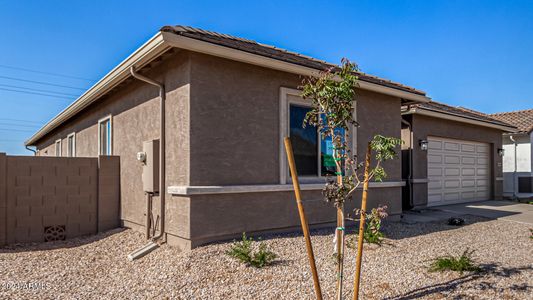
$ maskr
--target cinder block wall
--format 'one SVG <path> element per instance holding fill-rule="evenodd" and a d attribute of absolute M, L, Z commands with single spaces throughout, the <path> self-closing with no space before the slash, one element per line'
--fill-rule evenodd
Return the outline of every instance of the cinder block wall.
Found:
<path fill-rule="evenodd" d="M 42 242 L 54 232 L 62 237 L 68 238 L 95 233 L 101 230 L 107 230 L 118 226 L 119 220 L 119 169 L 118 157 L 92 158 L 44 157 L 14 156 L 8 156 L 0 153 L 0 213 L 2 217 L 0 221 L 0 245 L 5 244 L 29 242 Z"/>
<path fill-rule="evenodd" d="M 98 175 L 98 203 L 97 208 L 98 232 L 109 230 L 120 226 L 120 157 L 116 156 L 99 156 Z"/>

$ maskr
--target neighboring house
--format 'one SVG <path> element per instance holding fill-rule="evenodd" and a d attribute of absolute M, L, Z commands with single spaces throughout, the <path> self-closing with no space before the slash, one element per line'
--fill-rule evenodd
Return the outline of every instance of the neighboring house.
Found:
<path fill-rule="evenodd" d="M 309 57 L 245 39 L 183 26 L 162 27 L 159 32 L 30 138 L 25 145 L 37 147 L 37 155 L 120 156 L 121 218 L 124 226 L 142 230 L 146 223 L 147 203 L 146 191 L 151 191 L 159 178 L 145 174 L 147 168 L 137 159 L 151 158 L 155 145 L 148 147 L 142 142 L 160 139 L 160 128 L 165 130 L 164 157 L 165 177 L 161 177 L 166 206 L 160 220 L 169 243 L 187 249 L 212 241 L 235 237 L 244 232 L 285 231 L 297 229 L 299 225 L 282 139 L 290 135 L 292 139 L 309 221 L 314 226 L 329 226 L 335 219 L 335 210 L 325 203 L 321 194 L 325 177 L 330 172 L 322 159 L 330 150 L 312 127 L 301 128 L 302 117 L 309 109 L 310 103 L 300 97 L 297 89 L 303 76 L 315 75 L 333 65 Z M 363 158 L 367 142 L 376 134 L 401 138 L 402 129 L 401 107 L 429 101 L 424 92 L 404 85 L 361 73 L 355 116 L 360 125 L 349 133 L 348 139 L 354 153 Z M 384 164 L 389 176 L 386 181 L 370 183 L 369 205 L 387 204 L 391 214 L 398 216 L 402 211 L 402 190 L 406 184 L 402 177 L 401 159 Z M 438 119 L 442 126 L 452 124 L 457 131 L 489 128 L 480 142 L 498 146 L 504 125 L 475 127 L 467 123 Z M 160 122 L 160 99 L 157 88 L 133 77 L 132 72 L 164 83 L 165 123 Z M 347 207 L 347 211 L 354 209 L 360 198 L 360 191 Z M 492 186 L 484 199 L 499 196 Z M 425 205 L 426 197 L 422 194 L 416 204 Z M 413 178 L 424 180 L 424 176 L 418 174 Z M 432 126 L 437 135 L 440 127 Z M 493 158 L 493 147 L 487 150 Z M 154 193 L 155 204 L 159 197 Z"/>
<path fill-rule="evenodd" d="M 507 123 L 494 119 L 483 113 L 461 107 L 454 107 L 433 101 L 432 102 L 409 105 L 402 108 L 402 137 L 404 141 L 402 158 L 403 174 L 408 183 L 404 190 L 404 208 L 434 206 L 449 204 L 502 198 L 502 150 L 501 134 L 516 129 Z"/>
<path fill-rule="evenodd" d="M 503 121 L 504 121 L 517 127 L 517 130 L 511 133 L 507 133 L 503 135 L 503 146 L 505 153 L 503 164 L 504 180 L 504 196 L 511 198 L 533 198 L 533 109 L 519 111 L 498 113 L 490 115 L 494 118 Z"/>

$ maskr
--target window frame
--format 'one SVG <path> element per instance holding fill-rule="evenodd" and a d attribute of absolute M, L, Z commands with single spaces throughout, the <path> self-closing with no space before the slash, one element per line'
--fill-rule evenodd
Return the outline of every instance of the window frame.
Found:
<path fill-rule="evenodd" d="M 62 155 L 62 141 L 61 139 L 57 139 L 54 144 L 55 146 L 55 156 L 57 157 L 61 157 Z M 59 148 L 59 152 L 58 150 Z"/>
<path fill-rule="evenodd" d="M 69 134 L 68 134 L 66 139 L 67 143 L 67 157 L 76 157 L 76 134 L 77 133 L 73 132 Z M 70 139 L 71 137 L 72 139 L 72 153 L 71 153 L 69 145 Z"/>
<path fill-rule="evenodd" d="M 98 155 L 101 156 L 109 156 L 113 155 L 113 130 L 112 115 L 110 114 L 105 117 L 98 120 Z M 101 151 L 102 150 L 101 145 L 101 133 L 102 135 L 101 128 L 101 124 L 105 122 L 109 120 L 109 133 L 108 131 L 109 139 L 108 137 L 109 143 L 109 153 L 107 154 L 102 154 Z"/>
<path fill-rule="evenodd" d="M 290 104 L 305 107 L 312 107 L 311 101 L 301 98 L 301 91 L 293 88 L 281 87 L 280 89 L 279 106 L 279 120 L 280 124 L 279 141 L 279 176 L 280 184 L 287 184 L 292 182 L 289 173 L 287 158 L 284 146 L 284 136 L 290 136 Z M 316 176 L 299 176 L 299 180 L 303 183 L 322 183 L 326 177 L 321 175 L 321 143 L 320 136 L 319 134 L 318 149 L 318 157 L 317 161 L 318 167 L 318 172 Z M 350 136 L 348 136 L 348 144 L 350 144 L 352 153 L 357 153 L 357 126 L 352 126 Z M 357 120 L 357 100 L 354 105 L 354 120 Z M 289 99 L 289 96 L 295 96 L 299 99 Z"/>

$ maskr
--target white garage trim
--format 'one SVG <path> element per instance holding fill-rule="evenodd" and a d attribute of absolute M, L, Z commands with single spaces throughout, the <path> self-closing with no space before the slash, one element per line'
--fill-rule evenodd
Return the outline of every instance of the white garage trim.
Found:
<path fill-rule="evenodd" d="M 490 144 L 484 143 L 435 137 L 428 137 L 428 151 L 427 155 L 428 177 L 428 206 L 433 206 L 487 200 L 490 198 L 491 185 L 490 174 Z"/>

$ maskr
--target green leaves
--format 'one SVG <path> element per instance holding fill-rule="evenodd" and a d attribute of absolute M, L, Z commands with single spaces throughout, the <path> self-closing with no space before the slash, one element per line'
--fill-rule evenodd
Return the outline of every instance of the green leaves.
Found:
<path fill-rule="evenodd" d="M 397 146 L 402 144 L 404 142 L 402 140 L 397 138 L 391 137 L 387 137 L 380 135 L 376 135 L 371 142 L 371 148 L 375 153 L 375 159 L 377 163 L 375 168 L 371 172 L 372 176 L 375 181 L 384 181 L 382 180 L 388 176 L 385 170 L 380 164 L 384 161 L 393 159 L 397 157 L 396 148 Z"/>
<path fill-rule="evenodd" d="M 394 159 L 397 155 L 395 148 L 402 144 L 402 140 L 397 138 L 391 137 L 387 137 L 380 135 L 376 135 L 371 142 L 371 146 L 372 150 L 376 152 L 375 157 L 377 161 L 384 161 Z"/>
<path fill-rule="evenodd" d="M 311 77 L 304 79 L 303 84 L 300 88 L 302 91 L 302 98 L 312 100 L 312 109 L 306 116 L 304 120 L 304 127 L 308 124 L 317 127 L 321 134 L 327 136 L 331 135 L 331 129 L 341 129 L 348 130 L 351 124 L 358 125 L 353 116 L 353 107 L 358 79 L 356 73 L 358 69 L 357 65 L 343 58 L 341 68 L 331 68 L 321 73 L 319 77 Z"/>
<path fill-rule="evenodd" d="M 269 250 L 264 242 L 260 242 L 257 247 L 257 251 L 254 251 L 254 242 L 253 238 L 247 238 L 245 233 L 243 233 L 242 240 L 238 242 L 236 241 L 232 244 L 231 248 L 226 252 L 226 254 L 235 258 L 246 264 L 257 268 L 261 268 L 272 263 L 277 257 L 277 255 Z"/>
<path fill-rule="evenodd" d="M 467 248 L 460 257 L 450 256 L 444 256 L 434 259 L 429 268 L 429 272 L 455 271 L 462 273 L 466 271 L 478 272 L 482 269 L 472 260 L 472 255 L 474 251 L 471 251 Z"/>

